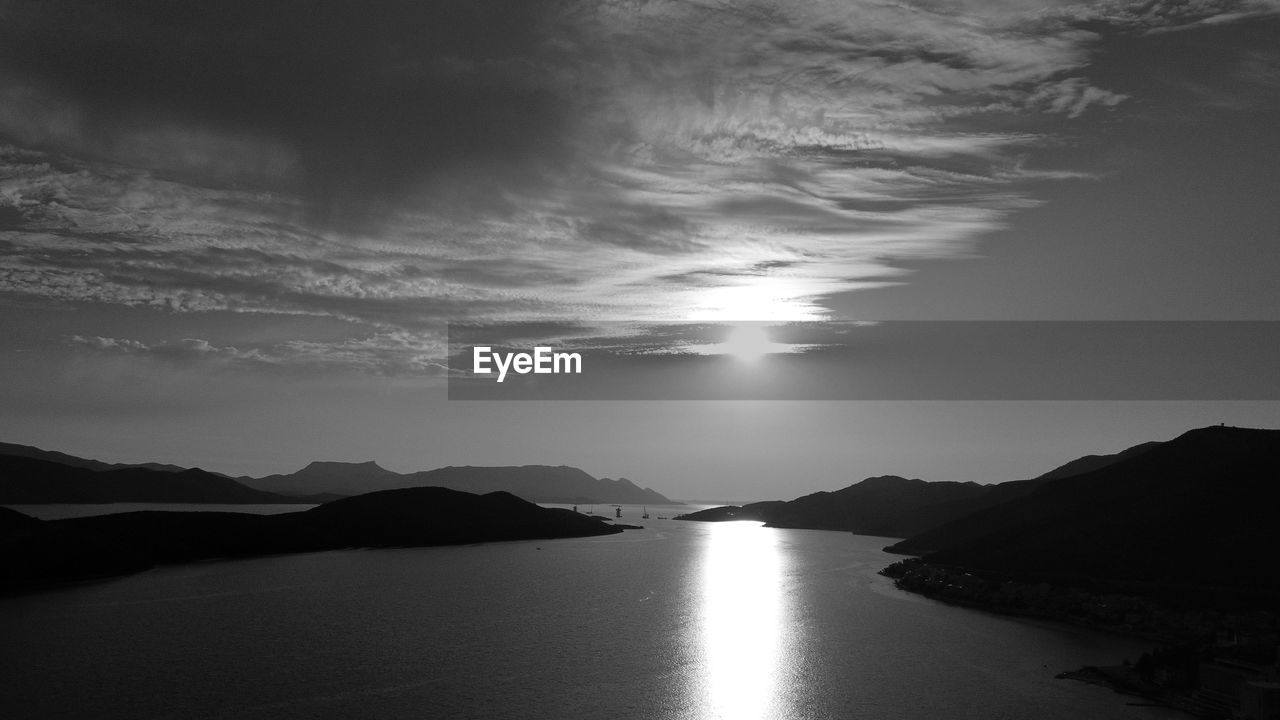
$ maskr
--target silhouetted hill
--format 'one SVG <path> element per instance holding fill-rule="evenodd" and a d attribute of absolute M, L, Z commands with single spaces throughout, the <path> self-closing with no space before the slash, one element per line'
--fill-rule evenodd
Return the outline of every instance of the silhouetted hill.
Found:
<path fill-rule="evenodd" d="M 841 490 L 815 493 L 790 501 L 773 501 L 742 506 L 725 506 L 679 516 L 683 520 L 716 521 L 752 519 L 760 520 L 773 527 L 839 530 L 874 536 L 909 538 L 916 536 L 928 538 L 928 532 L 976 512 L 1029 494 L 1046 481 L 1100 468 L 1122 460 L 1140 455 L 1160 443 L 1145 443 L 1111 455 L 1090 455 L 1069 462 L 1034 479 L 987 485 L 953 482 L 929 482 L 889 475 L 869 478 Z M 901 552 L 900 544 L 889 549 Z"/>
<path fill-rule="evenodd" d="M 295 473 L 272 475 L 256 479 L 250 478 L 241 479 L 246 485 L 262 490 L 283 494 L 303 495 L 323 492 L 341 495 L 357 495 L 380 490 L 406 487 L 406 476 L 383 468 L 372 461 L 356 463 L 315 461 Z"/>
<path fill-rule="evenodd" d="M 1100 580 L 1136 584 L 1212 586 L 1280 590 L 1280 575 L 1274 572 L 1275 548 L 1280 547 L 1280 524 L 1274 520 L 1280 493 L 1280 431 L 1221 427 L 1210 427 L 1190 431 L 1173 440 L 1151 446 L 1090 472 L 1043 481 L 1032 492 L 965 517 L 888 548 L 897 552 L 928 553 L 924 559 L 931 564 L 958 566 L 1019 577 L 1068 582 Z"/>
<path fill-rule="evenodd" d="M 609 503 L 654 505 L 673 504 L 671 500 L 652 490 L 639 488 L 628 480 L 598 479 L 579 469 L 567 466 L 449 467 L 404 474 L 387 470 L 373 463 L 314 462 L 296 473 L 244 480 L 251 487 L 278 493 L 306 493 L 325 492 L 343 494 L 358 494 L 381 490 L 433 486 L 477 493 L 504 491 L 533 502 L 576 504 L 604 504 Z"/>
<path fill-rule="evenodd" d="M 476 494 L 439 487 L 416 487 L 371 493 L 340 500 L 314 508 L 306 513 L 308 522 L 314 522 L 331 534 L 342 534 L 349 545 L 378 546 L 469 543 L 481 541 L 590 536 L 613 533 L 619 530 L 595 518 L 564 509 L 544 508 L 504 491 Z"/>
<path fill-rule="evenodd" d="M 480 496 L 442 488 L 426 487 L 378 492 L 340 500 L 304 512 L 270 515 L 216 512 L 135 512 L 43 522 L 0 507 L 0 563 L 6 567 L 0 589 L 16 589 L 53 581 L 79 579 L 131 572 L 156 564 L 357 547 L 395 547 L 592 536 L 622 532 L 602 521 L 566 510 L 544 508 L 502 492 Z"/>
<path fill-rule="evenodd" d="M 135 467 L 97 471 L 29 457 L 0 455 L 0 504 L 107 503 L 120 502 L 266 504 L 307 502 L 304 498 L 282 496 L 249 488 L 232 479 L 195 469 L 172 472 Z"/>
<path fill-rule="evenodd" d="M 130 468 L 140 468 L 168 472 L 180 472 L 187 469 L 176 465 L 150 462 L 144 463 L 107 463 L 96 460 L 83 458 L 55 451 L 49 451 L 30 446 L 8 443 L 0 443 L 0 455 L 32 458 L 90 470 L 99 471 Z"/>
<path fill-rule="evenodd" d="M 625 478 L 614 480 L 607 478 L 598 479 L 577 468 L 566 466 L 527 465 L 523 466 L 491 467 L 453 466 L 412 474 L 414 485 L 446 487 L 469 492 L 481 493 L 504 491 L 534 502 L 574 504 L 607 503 L 655 505 L 674 504 L 671 500 L 648 488 L 641 489 Z"/>
<path fill-rule="evenodd" d="M 746 520 L 766 522 L 771 511 L 779 506 L 784 505 L 786 501 L 763 501 L 739 506 L 732 505 L 715 507 L 691 513 L 678 515 L 673 519 L 680 520 L 712 522 Z"/>
<path fill-rule="evenodd" d="M 0 443 L 0 503 L 47 502 L 71 503 L 136 501 L 141 502 L 326 502 L 337 498 L 384 490 L 428 486 L 444 487 L 474 493 L 505 491 L 532 502 L 576 504 L 635 504 L 652 505 L 679 504 L 648 488 L 640 488 L 627 479 L 595 478 L 576 468 L 565 466 L 470 467 L 450 467 L 412 473 L 399 473 L 383 468 L 373 461 L 357 463 L 314 461 L 295 473 L 270 475 L 260 478 L 242 477 L 230 478 L 226 475 L 161 463 L 113 464 L 23 445 Z M 248 489 L 290 497 L 286 500 L 274 499 L 244 500 L 136 500 L 75 498 L 98 495 L 105 491 L 95 487 L 83 476 L 65 472 L 65 481 L 47 489 L 43 496 L 53 497 L 63 494 L 69 499 L 13 500 L 4 491 L 12 474 L 18 472 L 19 465 L 13 465 L 13 473 L 6 472 L 4 457 L 30 459 L 93 472 L 106 472 L 136 469 L 177 474 L 194 472 L 231 481 Z M 23 476 L 19 473 L 13 487 L 23 486 L 23 495 L 32 496 L 36 489 L 22 483 Z M 47 468 L 38 472 L 47 478 L 56 474 Z M 36 472 L 34 465 L 25 469 L 25 473 Z M 115 482 L 120 483 L 125 476 L 115 476 Z M 190 483 L 180 481 L 172 485 L 179 486 Z"/>
<path fill-rule="evenodd" d="M 928 538 L 928 533 L 939 527 L 990 507 L 994 507 L 1031 493 L 1045 482 L 1093 471 L 1141 454 L 1159 445 L 1159 442 L 1146 442 L 1112 454 L 1084 456 L 1068 462 L 1032 479 L 1005 482 L 983 486 L 987 489 L 984 493 L 939 504 L 927 509 L 929 522 L 919 525 L 916 532 L 903 535 L 888 535 L 892 537 Z M 906 524 L 899 529 L 909 529 Z"/>
<path fill-rule="evenodd" d="M 0 507 L 0 540 L 20 536 L 24 534 L 34 532 L 44 524 L 39 520 L 8 508 Z"/>
<path fill-rule="evenodd" d="M 953 519 L 955 503 L 980 498 L 990 492 L 990 488 L 975 483 L 945 482 L 927 482 L 917 479 L 911 480 L 896 476 L 880 476 L 867 479 L 838 491 L 813 493 L 776 507 L 768 513 L 767 524 L 774 527 L 844 530 L 860 534 L 894 537 L 905 537 Z"/>
<path fill-rule="evenodd" d="M 893 476 L 870 477 L 838 491 L 813 493 L 790 501 L 772 501 L 749 504 L 741 507 L 726 506 L 678 516 L 681 520 L 717 521 L 750 519 L 764 521 L 768 526 L 777 527 L 850 531 L 859 534 L 893 537 L 903 537 L 942 524 L 962 515 L 992 491 L 993 486 L 953 482 L 930 482 Z"/>
<path fill-rule="evenodd" d="M 1103 455 L 1088 455 L 1069 462 L 1035 478 L 1040 481 L 1051 480 L 1078 475 L 1097 470 L 1119 461 L 1140 455 L 1162 444 L 1158 441 L 1149 441 L 1126 449 L 1118 453 Z"/>
<path fill-rule="evenodd" d="M 0 564 L 4 569 L 0 574 L 0 592 L 53 582 L 106 577 L 144 570 L 151 565 L 150 561 L 112 539 L 51 524 L 0 506 Z"/>

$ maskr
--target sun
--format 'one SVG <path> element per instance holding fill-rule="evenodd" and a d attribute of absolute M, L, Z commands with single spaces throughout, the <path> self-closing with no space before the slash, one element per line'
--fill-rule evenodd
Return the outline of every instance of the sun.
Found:
<path fill-rule="evenodd" d="M 762 326 L 754 324 L 742 324 L 733 328 L 723 344 L 723 353 L 731 355 L 743 362 L 754 363 L 767 354 L 775 351 L 776 346 L 770 340 L 765 330 Z"/>
<path fill-rule="evenodd" d="M 723 339 L 717 342 L 684 346 L 685 351 L 704 356 L 727 356 L 743 364 L 754 364 L 766 355 L 802 352 L 810 346 L 774 342 L 769 335 L 766 324 L 759 322 L 744 322 L 720 325 L 728 331 Z"/>

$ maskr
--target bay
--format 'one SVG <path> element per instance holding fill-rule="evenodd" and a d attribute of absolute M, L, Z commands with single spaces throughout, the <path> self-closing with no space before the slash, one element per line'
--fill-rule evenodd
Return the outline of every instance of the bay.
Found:
<path fill-rule="evenodd" d="M 172 566 L 110 581 L 0 599 L 0 716 L 16 718 L 528 718 L 789 719 L 858 718 L 1126 718 L 1182 717 L 1165 709 L 1129 706 L 1131 699 L 1097 687 L 1053 678 L 1061 670 L 1137 657 L 1146 644 L 1085 629 L 1009 618 L 947 605 L 899 591 L 876 572 L 897 558 L 880 550 L 890 540 L 834 532 L 770 529 L 751 523 L 696 523 L 640 518 L 628 505 L 623 520 L 646 526 L 614 536 L 430 548 L 340 551 Z"/>

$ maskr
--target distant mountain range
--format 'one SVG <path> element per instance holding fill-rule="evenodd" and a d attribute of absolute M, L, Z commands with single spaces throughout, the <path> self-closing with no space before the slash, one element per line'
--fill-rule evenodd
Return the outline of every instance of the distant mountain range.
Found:
<path fill-rule="evenodd" d="M 133 502 L 179 503 L 266 504 L 325 502 L 336 498 L 331 494 L 301 497 L 286 496 L 253 489 L 229 478 L 197 469 L 157 470 L 136 466 L 97 470 L 29 457 L 0 454 L 0 504 L 96 503 Z"/>
<path fill-rule="evenodd" d="M 143 570 L 157 564 L 358 547 L 399 547 L 590 536 L 623 532 L 602 520 L 563 509 L 546 509 L 503 492 L 479 495 L 432 487 L 377 492 L 334 501 L 303 512 L 269 515 L 216 512 L 132 512 L 44 522 L 0 506 L 0 563 L 6 570 L 0 577 L 0 591 L 25 589 L 55 582 L 107 577 Z"/>
<path fill-rule="evenodd" d="M 431 486 L 483 494 L 501 490 L 536 503 L 678 505 L 652 489 L 638 487 L 628 480 L 597 479 L 579 469 L 565 466 L 453 467 L 403 474 L 387 470 L 374 463 L 314 462 L 295 473 L 258 478 L 230 476 L 160 463 L 112 464 L 28 446 L 0 443 L 0 504 L 147 502 L 192 503 L 322 503 L 341 497 L 383 490 Z"/>
<path fill-rule="evenodd" d="M 131 468 L 140 468 L 159 471 L 172 472 L 178 472 L 188 469 L 176 465 L 157 463 L 149 463 L 127 464 L 121 463 L 111 464 L 95 460 L 78 457 L 55 451 L 49 451 L 29 446 L 7 443 L 0 443 L 0 456 L 6 456 L 31 458 L 94 471 L 101 471 Z"/>
<path fill-rule="evenodd" d="M 1280 541 L 1280 431 L 1215 426 L 1192 430 L 1170 441 L 1144 443 L 1115 454 L 1082 457 L 1032 479 L 990 485 L 913 480 L 895 476 L 872 477 L 837 491 L 816 493 L 792 500 L 720 507 L 680 517 L 689 520 L 755 519 L 777 527 L 837 530 L 905 539 L 885 549 L 922 557 L 927 566 L 1053 585 L 1088 586 L 1100 591 L 1161 589 L 1169 598 L 1210 591 L 1238 598 L 1280 598 L 1280 574 L 1273 570 Z M 599 532 L 600 521 L 570 513 L 539 515 L 505 489 L 515 487 L 540 502 L 632 502 L 661 505 L 668 499 L 623 480 L 596 479 L 576 468 L 540 466 L 489 468 L 455 467 L 410 474 L 393 473 L 372 463 L 313 463 L 297 473 L 261 478 L 257 487 L 199 470 L 119 467 L 19 446 L 19 454 L 0 454 L 0 503 L 149 501 L 160 502 L 299 502 L 283 492 L 370 488 L 381 490 L 275 519 L 227 513 L 136 513 L 45 523 L 8 511 L 0 512 L 0 562 L 37 576 L 78 577 L 121 572 L 157 562 L 363 545 L 430 544 Z M 488 493 L 482 503 L 458 489 Z M 380 489 L 395 484 L 428 486 L 415 489 Z"/>
<path fill-rule="evenodd" d="M 605 504 L 609 503 L 653 505 L 677 504 L 654 490 L 637 486 L 627 479 L 596 478 L 575 467 L 538 465 L 493 467 L 449 467 L 404 474 L 385 469 L 374 463 L 313 462 L 301 470 L 287 475 L 273 475 L 257 479 L 240 478 L 245 484 L 258 489 L 283 494 L 317 493 L 322 492 L 349 495 L 379 490 L 429 486 L 479 493 L 505 491 L 533 502 L 573 504 Z"/>

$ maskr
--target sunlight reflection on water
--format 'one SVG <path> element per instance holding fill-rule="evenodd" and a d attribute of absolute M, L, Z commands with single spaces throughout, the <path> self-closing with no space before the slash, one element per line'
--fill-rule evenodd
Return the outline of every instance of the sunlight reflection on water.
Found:
<path fill-rule="evenodd" d="M 782 582 L 784 561 L 778 545 L 778 534 L 755 523 L 727 522 L 710 525 L 702 565 L 701 634 L 706 697 L 711 717 L 737 720 L 776 717 L 781 636 L 784 617 Z"/>

